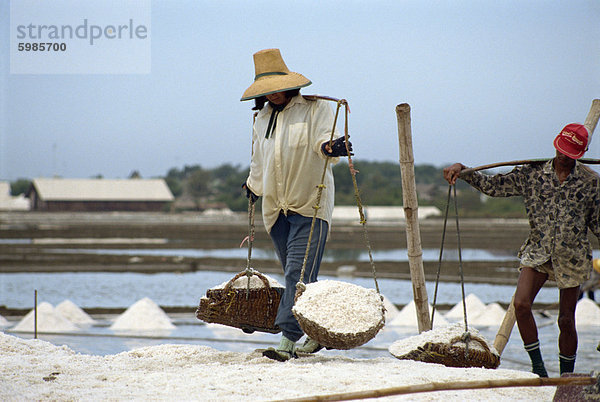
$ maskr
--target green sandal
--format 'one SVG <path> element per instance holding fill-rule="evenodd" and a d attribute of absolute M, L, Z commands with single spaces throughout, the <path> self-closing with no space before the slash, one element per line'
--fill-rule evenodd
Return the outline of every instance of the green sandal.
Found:
<path fill-rule="evenodd" d="M 323 349 L 323 346 L 318 343 L 318 342 L 307 337 L 303 345 L 297 348 L 296 351 L 302 353 L 312 354 L 316 353 L 322 349 Z"/>
<path fill-rule="evenodd" d="M 290 340 L 284 336 L 282 336 L 280 343 L 277 349 L 273 348 L 269 348 L 263 351 L 262 355 L 273 360 L 284 362 L 293 358 L 297 358 L 296 350 L 295 346 L 295 342 Z"/>

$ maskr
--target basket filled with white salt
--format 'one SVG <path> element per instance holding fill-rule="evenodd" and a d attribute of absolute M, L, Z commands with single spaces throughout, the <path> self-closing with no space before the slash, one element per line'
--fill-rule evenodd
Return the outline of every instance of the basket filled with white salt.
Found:
<path fill-rule="evenodd" d="M 261 332 L 276 333 L 280 332 L 280 328 L 274 324 L 279 304 L 284 287 L 273 278 L 254 270 L 243 271 L 235 275 L 232 279 L 206 291 L 206 296 L 202 297 L 196 313 L 196 318 L 209 323 L 216 323 L 242 329 L 245 333 Z"/>
<path fill-rule="evenodd" d="M 331 280 L 324 280 L 305 285 L 305 290 L 299 289 L 296 294 L 296 301 L 292 310 L 302 329 L 309 338 L 330 349 L 351 349 L 364 344 L 373 338 L 383 327 L 385 323 L 384 314 L 385 310 L 381 296 L 373 289 L 369 289 L 349 283 Z"/>
<path fill-rule="evenodd" d="M 461 324 L 457 323 L 452 325 L 440 327 L 409 338 L 399 340 L 393 343 L 388 349 L 391 354 L 400 359 L 442 364 L 448 367 L 481 367 L 493 369 L 497 368 L 500 363 L 500 357 L 498 353 L 476 329 L 470 327 L 466 332 Z"/>

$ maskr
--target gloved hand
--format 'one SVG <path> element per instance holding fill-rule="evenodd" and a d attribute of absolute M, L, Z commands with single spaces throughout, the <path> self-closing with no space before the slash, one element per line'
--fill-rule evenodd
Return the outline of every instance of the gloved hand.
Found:
<path fill-rule="evenodd" d="M 329 142 L 322 143 L 322 150 L 325 155 L 333 157 L 348 156 L 348 149 L 350 152 L 350 156 L 355 155 L 351 152 L 352 150 L 352 144 L 349 140 L 347 143 L 348 147 L 346 147 L 345 137 L 340 137 L 333 141 L 332 142 L 331 147 L 331 151 L 328 151 L 329 146 Z"/>
<path fill-rule="evenodd" d="M 242 189 L 245 189 L 246 193 L 246 197 L 253 203 L 257 202 L 258 196 L 251 191 L 248 187 L 245 181 L 242 185 Z"/>

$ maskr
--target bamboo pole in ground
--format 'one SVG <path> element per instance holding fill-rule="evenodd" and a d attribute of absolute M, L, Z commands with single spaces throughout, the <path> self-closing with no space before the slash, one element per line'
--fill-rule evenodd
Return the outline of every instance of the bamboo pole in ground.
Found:
<path fill-rule="evenodd" d="M 516 321 L 516 318 L 514 310 L 514 294 L 505 314 L 504 318 L 499 328 L 493 345 L 497 352 L 501 356 L 504 349 L 509 340 L 513 328 Z"/>
<path fill-rule="evenodd" d="M 420 232 L 418 221 L 418 205 L 414 171 L 414 159 L 413 155 L 410 110 L 410 106 L 405 103 L 396 106 L 396 111 L 398 123 L 398 136 L 399 142 L 403 200 L 406 223 L 407 247 L 412 286 L 417 315 L 418 328 L 419 332 L 431 330 L 431 325 L 428 301 L 422 257 L 422 250 Z"/>
<path fill-rule="evenodd" d="M 287 399 L 286 401 L 302 402 L 309 401 L 331 401 L 350 400 L 385 397 L 387 396 L 408 394 L 437 391 L 456 390 L 488 389 L 495 388 L 520 387 L 542 386 L 579 385 L 594 385 L 599 379 L 590 376 L 588 377 L 529 378 L 513 379 L 496 379 L 472 381 L 436 382 L 395 387 L 373 390 L 342 393 L 326 395 L 312 396 L 294 399 Z"/>

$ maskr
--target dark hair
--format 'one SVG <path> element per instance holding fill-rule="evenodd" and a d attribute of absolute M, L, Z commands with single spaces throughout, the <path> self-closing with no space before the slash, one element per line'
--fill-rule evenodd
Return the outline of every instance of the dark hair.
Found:
<path fill-rule="evenodd" d="M 251 109 L 254 110 L 261 110 L 264 106 L 264 105 L 267 101 L 267 100 L 266 96 L 261 96 L 254 99 L 255 103 L 255 106 Z M 301 89 L 298 88 L 285 91 L 284 93 L 287 99 L 290 99 L 300 94 L 300 90 Z"/>
<path fill-rule="evenodd" d="M 264 106 L 264 105 L 267 101 L 267 100 L 266 96 L 261 96 L 259 97 L 254 99 L 255 106 L 251 109 L 254 110 L 261 110 Z"/>

